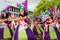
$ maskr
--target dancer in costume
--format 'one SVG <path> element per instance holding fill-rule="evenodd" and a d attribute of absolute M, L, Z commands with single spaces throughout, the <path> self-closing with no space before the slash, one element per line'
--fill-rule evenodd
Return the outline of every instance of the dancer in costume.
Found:
<path fill-rule="evenodd" d="M 43 40 L 43 36 L 44 26 L 43 22 L 41 22 L 43 23 L 39 22 L 38 26 L 41 33 L 39 36 L 40 38 L 40 40 Z"/>
<path fill-rule="evenodd" d="M 55 18 L 52 23 L 52 27 L 49 28 L 51 29 L 50 33 L 51 31 L 50 35 L 50 39 L 53 40 L 51 39 L 56 40 L 58 39 L 56 31 L 57 31 L 57 26 L 56 28 L 57 22 Z"/>
<path fill-rule="evenodd" d="M 60 40 L 60 36 L 58 35 L 60 35 L 59 30 L 59 25 L 57 19 L 54 19 L 53 26 L 54 29 L 58 40 Z"/>
<path fill-rule="evenodd" d="M 45 38 L 42 39 L 47 40 L 57 40 L 57 37 L 54 29 L 52 23 L 52 19 L 51 21 L 50 15 L 48 19 L 47 17 L 45 24 L 44 32 L 43 36 L 44 35 L 43 37 Z"/>
<path fill-rule="evenodd" d="M 13 32 L 15 31 L 18 25 L 18 20 L 19 16 L 18 19 L 14 14 L 13 12 L 11 16 L 10 14 L 10 17 L 8 19 L 8 23 L 11 28 Z"/>
<path fill-rule="evenodd" d="M 12 40 L 13 34 L 13 33 L 9 25 L 11 22 L 7 19 L 9 19 L 9 14 L 10 13 L 6 12 L 6 10 L 3 10 L 2 13 L 2 21 L 3 19 L 5 24 L 6 23 L 10 32 L 11 38 Z"/>
<path fill-rule="evenodd" d="M 20 18 L 19 22 L 20 22 L 16 30 L 14 35 L 13 40 L 36 40 L 36 39 L 33 33 L 28 26 L 27 21 L 26 23 L 27 15 L 26 11 L 25 11 L 23 6 L 18 7 L 20 8 Z"/>
<path fill-rule="evenodd" d="M 12 20 L 11 27 L 12 25 L 12 30 L 13 28 L 15 32 L 16 29 L 18 24 L 17 21 L 18 20 L 16 16 L 13 14 L 15 13 L 13 13 L 10 18 L 12 19 L 11 22 Z M 16 21 L 16 19 L 17 19 L 17 20 Z"/>
<path fill-rule="evenodd" d="M 4 14 L 4 17 L 2 16 L 1 15 L 0 22 L 0 39 L 3 40 L 1 39 L 6 40 L 11 40 L 11 34 L 8 26 L 5 22 L 6 20 L 5 19 L 7 18 L 4 19 L 5 16 L 6 18 L 6 14 Z M 1 12 L 4 13 L 5 13 L 5 12 Z"/>
<path fill-rule="evenodd" d="M 46 11 L 45 14 L 46 16 L 48 16 L 43 18 L 44 22 L 44 29 L 43 36 L 43 40 L 49 40 L 49 28 L 48 24 L 50 24 L 49 20 L 50 22 L 50 17 L 47 17 L 51 14 L 50 13 Z M 44 21 L 44 19 L 45 19 L 45 20 Z M 47 24 L 46 25 L 46 23 L 47 23 Z"/>
<path fill-rule="evenodd" d="M 38 19 L 36 19 L 35 18 L 34 23 L 33 31 L 37 39 L 38 40 L 42 40 L 43 39 L 42 36 L 43 30 L 40 24 L 39 26 L 38 23 L 40 23 Z M 33 25 L 33 24 L 32 23 L 32 25 Z"/>
<path fill-rule="evenodd" d="M 33 25 L 32 23 L 33 27 L 33 32 L 36 38 L 39 39 L 39 35 L 41 35 L 41 33 L 38 26 L 38 21 L 36 17 L 33 21 Z"/>

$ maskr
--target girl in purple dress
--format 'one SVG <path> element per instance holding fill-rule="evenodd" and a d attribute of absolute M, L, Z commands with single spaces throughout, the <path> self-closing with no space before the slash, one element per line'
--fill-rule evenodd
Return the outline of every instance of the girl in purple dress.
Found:
<path fill-rule="evenodd" d="M 11 35 L 8 25 L 3 21 L 6 21 L 2 19 L 4 18 L 0 18 L 0 40 L 10 40 L 11 39 Z M 8 33 L 8 34 L 7 35 L 7 33 Z"/>
<path fill-rule="evenodd" d="M 26 20 L 27 18 L 27 12 L 25 11 L 23 6 L 20 6 L 20 12 L 19 19 L 20 17 L 19 23 L 20 21 L 19 25 L 18 25 L 16 30 L 15 31 L 13 38 L 13 40 L 36 40 L 34 33 L 32 32 L 28 25 Z"/>
<path fill-rule="evenodd" d="M 10 39 L 12 38 L 12 33 L 13 33 L 8 23 L 8 20 L 9 16 L 8 11 L 6 14 L 6 10 L 4 11 L 2 11 L 2 18 L 3 22 L 7 25 L 11 38 Z M 5 28 L 4 27 L 4 29 L 5 29 Z"/>

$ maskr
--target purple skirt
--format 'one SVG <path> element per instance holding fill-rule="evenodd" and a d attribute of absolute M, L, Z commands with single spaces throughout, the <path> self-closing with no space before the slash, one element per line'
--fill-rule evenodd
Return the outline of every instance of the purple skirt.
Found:
<path fill-rule="evenodd" d="M 28 37 L 28 40 L 36 40 L 36 38 L 34 34 L 29 27 L 26 29 L 26 33 Z"/>
<path fill-rule="evenodd" d="M 58 27 L 54 26 L 53 27 L 56 33 L 58 39 L 60 39 L 60 33 L 57 28 Z"/>
<path fill-rule="evenodd" d="M 4 35 L 4 28 L 0 28 L 0 38 L 3 39 Z M 10 30 L 11 38 L 13 37 L 13 33 L 10 27 L 8 25 L 9 32 Z"/>
<path fill-rule="evenodd" d="M 37 26 L 34 26 L 33 31 L 35 35 L 39 35 L 38 34 L 36 27 Z"/>
<path fill-rule="evenodd" d="M 15 32 L 14 38 L 12 39 L 17 40 L 18 40 L 18 31 L 19 25 L 18 25 Z"/>
<path fill-rule="evenodd" d="M 3 36 L 4 28 L 0 28 L 0 39 L 3 39 Z"/>
<path fill-rule="evenodd" d="M 44 40 L 50 40 L 49 29 L 49 25 L 47 28 L 47 32 L 45 28 L 44 34 L 45 36 L 44 35 Z"/>
<path fill-rule="evenodd" d="M 28 40 L 36 40 L 34 33 L 31 31 L 29 27 L 26 29 L 26 34 L 28 38 Z M 14 40 L 18 40 L 18 30 L 19 26 L 18 26 L 15 32 L 14 39 Z"/>

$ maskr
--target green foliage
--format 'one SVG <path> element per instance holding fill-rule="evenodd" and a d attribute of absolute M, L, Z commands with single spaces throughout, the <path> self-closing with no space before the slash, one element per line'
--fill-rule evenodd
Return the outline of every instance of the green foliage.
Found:
<path fill-rule="evenodd" d="M 51 7 L 56 5 L 58 10 L 59 8 L 60 10 L 60 0 L 49 0 L 51 1 L 47 0 L 41 0 L 39 4 L 38 4 L 33 12 L 35 13 L 33 14 L 39 14 L 37 13 L 45 12 L 45 11 L 50 9 Z"/>

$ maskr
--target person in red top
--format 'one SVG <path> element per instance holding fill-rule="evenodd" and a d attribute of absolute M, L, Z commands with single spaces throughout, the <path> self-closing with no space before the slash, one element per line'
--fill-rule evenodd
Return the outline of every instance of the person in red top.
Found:
<path fill-rule="evenodd" d="M 51 24 L 52 22 L 51 16 L 50 18 L 49 16 L 46 20 L 46 24 Z"/>

